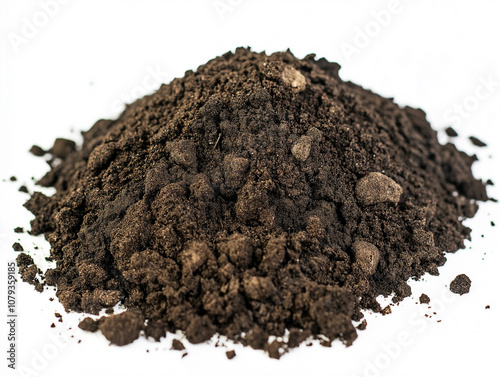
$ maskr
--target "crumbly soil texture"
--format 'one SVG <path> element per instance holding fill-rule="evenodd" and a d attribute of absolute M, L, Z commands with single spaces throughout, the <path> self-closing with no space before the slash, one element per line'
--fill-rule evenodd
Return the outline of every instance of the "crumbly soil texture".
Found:
<path fill-rule="evenodd" d="M 288 51 L 269 55 L 240 48 L 216 58 L 132 104 L 115 120 L 100 120 L 84 134 L 82 146 L 59 138 L 52 149 L 51 169 L 37 184 L 57 189 L 51 198 L 35 191 L 25 205 L 35 216 L 30 234 L 44 234 L 51 245 L 50 257 L 58 266 L 45 272 L 45 284 L 57 286 L 57 297 L 67 310 L 95 314 L 121 302 L 127 312 L 82 324 L 91 331 L 101 330 L 111 342 L 124 346 L 143 333 L 158 340 L 169 332 L 182 331 L 190 343 L 202 343 L 219 334 L 277 358 L 306 339 L 317 338 L 326 346 L 336 339 L 350 346 L 357 337 L 356 322 L 362 320 L 362 309 L 382 312 L 376 296 L 393 294 L 396 302 L 412 294 L 406 280 L 428 273 L 436 276 L 448 253 L 463 248 L 471 230 L 461 224 L 463 219 L 473 217 L 478 209 L 476 202 L 488 199 L 483 182 L 474 178 L 470 169 L 476 158 L 457 150 L 453 144 L 440 145 L 422 110 L 404 107 L 338 77 L 339 65 L 311 55 L 299 60 Z M 32 279 L 37 271 L 31 260 L 22 260 Z"/>

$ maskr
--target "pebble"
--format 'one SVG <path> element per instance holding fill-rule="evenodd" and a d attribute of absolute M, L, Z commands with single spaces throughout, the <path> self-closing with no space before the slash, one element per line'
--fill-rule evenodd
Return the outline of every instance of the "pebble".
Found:
<path fill-rule="evenodd" d="M 356 197 L 361 204 L 366 205 L 370 205 L 387 202 L 398 203 L 401 195 L 403 191 L 401 186 L 392 179 L 381 173 L 377 172 L 372 172 L 358 181 L 355 188 Z"/>

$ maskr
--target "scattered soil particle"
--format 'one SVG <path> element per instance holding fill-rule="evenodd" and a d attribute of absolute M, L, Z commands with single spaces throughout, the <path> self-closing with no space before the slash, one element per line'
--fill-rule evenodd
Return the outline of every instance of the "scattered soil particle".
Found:
<path fill-rule="evenodd" d="M 229 360 L 231 360 L 236 357 L 236 352 L 233 350 L 231 350 L 226 352 L 226 355 Z"/>
<path fill-rule="evenodd" d="M 42 273 L 40 269 L 34 264 L 32 257 L 25 253 L 22 253 L 17 256 L 16 260 L 19 271 L 19 276 L 20 274 L 22 280 L 34 286 L 36 291 L 43 292 L 43 285 L 40 280 L 39 277 Z"/>
<path fill-rule="evenodd" d="M 24 229 L 21 227 L 16 227 L 15 229 L 14 227 L 14 232 L 17 233 L 24 233 Z"/>
<path fill-rule="evenodd" d="M 366 319 L 363 319 L 362 321 L 357 327 L 358 330 L 365 330 L 367 327 L 367 323 Z"/>
<path fill-rule="evenodd" d="M 185 347 L 182 342 L 177 339 L 173 339 L 171 348 L 172 350 L 181 351 L 185 349 Z"/>
<path fill-rule="evenodd" d="M 15 242 L 12 246 L 13 250 L 17 252 L 23 252 L 24 250 L 23 246 L 18 242 Z"/>
<path fill-rule="evenodd" d="M 127 311 L 122 313 L 102 318 L 99 324 L 99 328 L 105 337 L 112 343 L 116 345 L 121 346 L 131 343 L 139 337 L 139 333 L 144 327 L 144 320 L 142 316 L 131 311 Z"/>
<path fill-rule="evenodd" d="M 20 187 L 18 191 L 24 193 L 29 193 L 28 188 L 24 185 L 20 186 Z"/>
<path fill-rule="evenodd" d="M 66 139 L 60 138 L 59 138 L 55 140 L 55 141 L 52 148 L 51 148 L 49 152 L 54 156 L 58 158 L 64 159 L 70 154 L 75 151 L 76 147 L 76 143 L 74 141 Z"/>
<path fill-rule="evenodd" d="M 454 293 L 462 295 L 468 293 L 469 293 L 471 282 L 470 278 L 467 275 L 463 274 L 459 274 L 450 284 L 450 290 Z"/>
<path fill-rule="evenodd" d="M 486 305 L 485 308 L 486 309 L 490 309 L 490 305 Z"/>
<path fill-rule="evenodd" d="M 401 186 L 392 179 L 381 173 L 377 172 L 372 172 L 358 181 L 356 184 L 356 195 L 361 204 L 366 205 L 372 205 L 387 202 L 391 202 L 397 204 L 403 191 Z"/>
<path fill-rule="evenodd" d="M 17 177 L 13 176 L 11 176 L 10 179 L 11 182 L 16 182 L 17 181 Z"/>
<path fill-rule="evenodd" d="M 392 313 L 392 309 L 391 309 L 390 305 L 388 305 L 382 309 L 381 314 L 383 315 L 387 315 Z"/>

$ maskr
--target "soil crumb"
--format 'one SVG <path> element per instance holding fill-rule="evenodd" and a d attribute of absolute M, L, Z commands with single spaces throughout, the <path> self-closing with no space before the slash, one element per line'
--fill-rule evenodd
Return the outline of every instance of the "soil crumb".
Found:
<path fill-rule="evenodd" d="M 44 156 L 47 153 L 42 148 L 37 145 L 33 145 L 30 150 L 29 152 L 35 156 L 40 157 Z"/>
<path fill-rule="evenodd" d="M 428 304 L 430 303 L 430 299 L 429 296 L 423 293 L 419 298 L 420 303 L 423 304 Z"/>
<path fill-rule="evenodd" d="M 171 348 L 172 350 L 181 351 L 185 349 L 185 347 L 182 342 L 177 339 L 173 339 Z"/>
<path fill-rule="evenodd" d="M 12 246 L 13 250 L 17 252 L 23 252 L 24 250 L 23 246 L 18 242 L 15 242 Z"/>
<path fill-rule="evenodd" d="M 458 135 L 458 133 L 451 127 L 449 127 L 445 129 L 445 134 L 446 132 L 447 136 L 452 137 L 457 137 Z"/>
<path fill-rule="evenodd" d="M 488 145 L 479 139 L 473 136 L 469 137 L 469 138 L 473 145 L 477 146 L 478 147 L 485 147 Z"/>

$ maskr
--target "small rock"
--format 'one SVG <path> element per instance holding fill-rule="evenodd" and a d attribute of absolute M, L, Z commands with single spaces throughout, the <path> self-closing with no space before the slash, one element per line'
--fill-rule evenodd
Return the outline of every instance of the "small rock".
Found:
<path fill-rule="evenodd" d="M 353 249 L 355 257 L 356 264 L 360 267 L 362 271 L 370 275 L 375 273 L 380 257 L 380 252 L 376 246 L 368 242 L 362 241 L 355 241 L 353 245 Z"/>
<path fill-rule="evenodd" d="M 85 317 L 78 325 L 78 327 L 84 331 L 95 332 L 99 329 L 99 321 L 97 321 L 92 318 L 89 317 Z"/>
<path fill-rule="evenodd" d="M 112 343 L 121 346 L 131 343 L 139 337 L 140 332 L 144 326 L 144 319 L 139 315 L 129 311 L 127 311 L 120 314 L 107 317 L 99 327 L 105 337 Z"/>
<path fill-rule="evenodd" d="M 371 205 L 379 203 L 388 202 L 398 203 L 401 195 L 403 191 L 401 186 L 392 179 L 379 172 L 373 172 L 362 178 L 357 182 L 355 190 L 357 198 L 363 205 Z"/>
<path fill-rule="evenodd" d="M 234 155 L 235 154 L 230 154 L 224 158 L 223 169 L 224 174 L 225 184 L 230 190 L 235 190 L 243 186 L 245 182 L 248 169 L 249 169 L 250 163 L 248 159 Z"/>
<path fill-rule="evenodd" d="M 450 291 L 454 293 L 462 295 L 470 292 L 471 281 L 468 276 L 464 274 L 459 274 L 450 284 Z"/>
<path fill-rule="evenodd" d="M 304 162 L 305 161 L 306 161 L 310 154 L 311 150 L 311 146 L 312 138 L 311 136 L 304 135 L 299 138 L 299 139 L 292 147 L 291 151 L 294 157 L 300 161 Z"/>
<path fill-rule="evenodd" d="M 445 129 L 445 134 L 446 132 L 447 136 L 452 137 L 457 137 L 458 135 L 458 133 L 451 127 L 449 127 Z"/>
<path fill-rule="evenodd" d="M 304 90 L 306 87 L 306 80 L 304 76 L 298 71 L 294 68 L 288 66 L 286 67 L 285 67 L 282 73 L 282 79 L 285 84 L 297 89 L 300 91 Z"/>
<path fill-rule="evenodd" d="M 423 293 L 420 297 L 419 300 L 421 304 L 429 304 L 430 302 L 430 300 L 429 296 Z"/>

